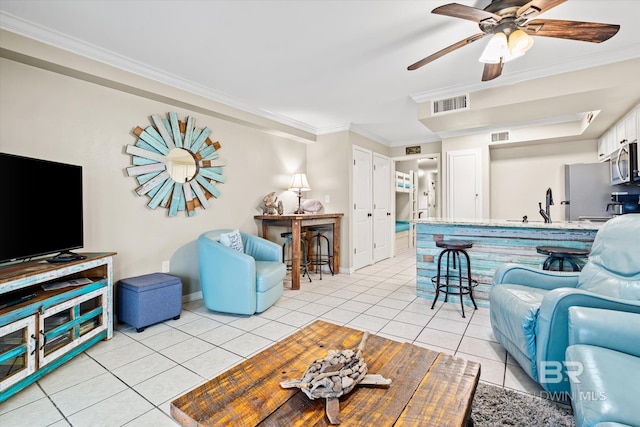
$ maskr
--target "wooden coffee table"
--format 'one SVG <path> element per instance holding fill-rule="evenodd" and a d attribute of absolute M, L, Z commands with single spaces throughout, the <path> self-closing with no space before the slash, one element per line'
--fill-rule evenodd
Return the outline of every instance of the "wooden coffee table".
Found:
<path fill-rule="evenodd" d="M 321 321 L 317 321 L 173 401 L 171 405 L 171 414 L 182 426 L 235 426 L 330 425 L 325 413 L 325 399 L 311 400 L 298 389 L 282 389 L 279 382 L 300 377 L 312 361 L 326 355 L 328 349 L 357 348 L 363 332 Z M 471 405 L 480 375 L 480 364 L 410 344 L 402 343 L 372 335 L 368 338 L 364 354 L 369 372 L 393 379 L 389 388 L 358 386 L 351 393 L 340 398 L 340 416 L 343 425 L 354 426 L 403 426 L 463 426 L 470 419 Z"/>

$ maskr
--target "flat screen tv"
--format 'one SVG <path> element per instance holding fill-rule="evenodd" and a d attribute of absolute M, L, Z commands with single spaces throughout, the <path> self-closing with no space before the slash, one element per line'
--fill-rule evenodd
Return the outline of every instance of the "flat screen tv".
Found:
<path fill-rule="evenodd" d="M 62 257 L 53 257 L 52 261 L 61 261 L 75 259 L 74 254 L 69 251 L 83 247 L 83 204 L 82 167 L 73 165 L 8 154 L 0 153 L 0 207 L 0 263 L 58 253 L 63 253 Z"/>

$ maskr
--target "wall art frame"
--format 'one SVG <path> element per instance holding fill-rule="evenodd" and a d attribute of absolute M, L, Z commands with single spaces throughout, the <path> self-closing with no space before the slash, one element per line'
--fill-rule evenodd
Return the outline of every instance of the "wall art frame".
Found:
<path fill-rule="evenodd" d="M 134 191 L 140 196 L 148 196 L 150 200 L 148 206 L 152 209 L 159 207 L 167 208 L 169 217 L 175 217 L 178 212 L 184 211 L 188 217 L 195 216 L 195 209 L 200 205 L 204 210 L 210 207 L 209 199 L 220 197 L 220 192 L 215 186 L 226 181 L 221 169 L 226 163 L 219 158 L 220 142 L 210 140 L 211 130 L 207 127 L 200 129 L 195 126 L 195 119 L 189 115 L 184 122 L 179 120 L 176 112 L 169 112 L 167 118 L 162 118 L 158 113 L 151 116 L 152 125 L 142 128 L 138 126 L 132 132 L 138 138 L 135 145 L 127 145 L 125 151 L 132 156 L 132 166 L 126 168 L 127 175 L 135 178 L 139 185 Z"/>

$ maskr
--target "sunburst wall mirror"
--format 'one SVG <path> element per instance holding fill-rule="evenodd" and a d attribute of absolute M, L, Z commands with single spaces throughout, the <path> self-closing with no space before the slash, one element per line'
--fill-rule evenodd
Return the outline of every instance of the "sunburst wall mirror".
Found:
<path fill-rule="evenodd" d="M 207 126 L 202 129 L 195 127 L 195 118 L 188 116 L 185 122 L 178 120 L 177 113 L 169 111 L 167 119 L 155 114 L 151 116 L 153 124 L 145 128 L 136 127 L 133 132 L 138 138 L 135 145 L 126 145 L 126 152 L 132 156 L 132 165 L 126 169 L 128 176 L 135 177 L 139 185 L 135 191 L 140 196 L 148 196 L 150 200 L 148 206 L 152 209 L 159 207 L 167 208 L 169 217 L 176 216 L 178 212 L 185 211 L 188 216 L 194 216 L 196 207 L 200 206 L 206 210 L 210 205 L 209 198 L 221 196 L 215 184 L 226 182 L 221 169 L 226 164 L 219 158 L 220 142 L 210 140 L 211 131 Z"/>

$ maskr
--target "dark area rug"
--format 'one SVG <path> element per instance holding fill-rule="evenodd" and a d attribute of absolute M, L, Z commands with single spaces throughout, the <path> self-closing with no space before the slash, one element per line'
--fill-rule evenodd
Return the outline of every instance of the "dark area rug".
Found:
<path fill-rule="evenodd" d="M 543 427 L 575 427 L 571 407 L 560 404 L 535 396 L 517 392 L 490 385 L 479 382 L 472 406 L 472 418 L 475 427 L 512 426 Z"/>

